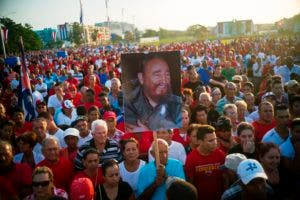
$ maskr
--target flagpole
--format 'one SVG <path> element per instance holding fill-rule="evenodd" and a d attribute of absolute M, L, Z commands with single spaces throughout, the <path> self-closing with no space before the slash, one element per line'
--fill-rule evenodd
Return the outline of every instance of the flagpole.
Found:
<path fill-rule="evenodd" d="M 2 28 L 3 27 L 1 23 L 1 39 L 3 51 L 4 56 L 5 60 L 7 56 L 6 55 L 6 51 L 4 41 L 4 32 Z"/>

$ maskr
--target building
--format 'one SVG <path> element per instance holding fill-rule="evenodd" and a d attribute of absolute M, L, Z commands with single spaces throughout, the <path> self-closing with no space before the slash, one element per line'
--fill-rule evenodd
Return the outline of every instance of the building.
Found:
<path fill-rule="evenodd" d="M 110 32 L 111 34 L 115 34 L 121 36 L 123 38 L 126 31 L 134 32 L 133 31 L 135 30 L 135 26 L 132 24 L 131 24 L 124 22 L 102 22 L 100 23 L 96 23 L 95 26 L 100 27 L 108 27 L 110 28 Z"/>
<path fill-rule="evenodd" d="M 57 38 L 60 40 L 68 40 L 66 41 L 70 40 L 70 33 L 72 30 L 72 25 L 68 23 L 66 23 L 64 24 L 58 25 L 57 27 L 58 31 Z"/>
<path fill-rule="evenodd" d="M 250 35 L 254 33 L 254 25 L 252 20 L 235 20 L 231 21 L 223 22 L 218 22 L 215 30 L 215 34 L 219 37 L 228 37 L 246 35 Z"/>
<path fill-rule="evenodd" d="M 53 35 L 54 31 L 56 34 L 57 30 L 56 29 L 48 28 L 44 28 L 43 30 L 38 30 L 34 31 L 40 38 L 42 41 L 44 46 L 45 45 L 50 42 L 53 41 L 54 41 Z"/>
<path fill-rule="evenodd" d="M 110 33 L 108 27 L 102 27 L 90 25 L 84 25 L 83 27 L 84 29 L 86 41 L 87 43 L 92 45 L 105 44 L 109 42 L 110 38 Z"/>

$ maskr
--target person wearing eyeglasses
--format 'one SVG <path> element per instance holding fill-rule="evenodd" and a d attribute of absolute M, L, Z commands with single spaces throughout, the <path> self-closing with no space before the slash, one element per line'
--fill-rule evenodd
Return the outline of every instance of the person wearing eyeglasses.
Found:
<path fill-rule="evenodd" d="M 55 187 L 54 183 L 53 182 L 53 174 L 51 169 L 47 167 L 43 166 L 44 167 L 38 167 L 33 171 L 32 178 L 32 187 L 33 193 L 25 198 L 24 200 L 43 200 L 48 199 L 54 196 L 59 197 L 57 196 L 62 197 L 68 200 L 68 196 L 67 193 L 63 190 Z"/>

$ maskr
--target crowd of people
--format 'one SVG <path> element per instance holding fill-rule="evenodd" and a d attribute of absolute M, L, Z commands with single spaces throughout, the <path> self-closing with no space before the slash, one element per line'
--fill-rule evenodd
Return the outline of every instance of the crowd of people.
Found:
<path fill-rule="evenodd" d="M 32 91 L 32 102 L 35 114 L 31 116 L 18 102 L 20 95 L 20 65 L 9 66 L 2 62 L 0 68 L 0 199 L 111 199 L 203 199 L 207 200 L 254 199 L 300 199 L 300 66 L 295 63 L 295 58 L 299 52 L 299 41 L 295 38 L 275 37 L 277 38 L 244 38 L 236 39 L 226 44 L 218 40 L 188 43 L 175 43 L 158 46 L 129 46 L 119 45 L 97 48 L 87 47 L 67 50 L 68 54 L 65 58 L 57 57 L 54 51 L 27 52 L 25 58 Z M 182 125 L 179 129 L 157 130 L 157 146 L 153 142 L 153 131 L 128 132 L 124 119 L 121 53 L 147 52 L 180 51 L 182 107 L 181 112 Z"/>

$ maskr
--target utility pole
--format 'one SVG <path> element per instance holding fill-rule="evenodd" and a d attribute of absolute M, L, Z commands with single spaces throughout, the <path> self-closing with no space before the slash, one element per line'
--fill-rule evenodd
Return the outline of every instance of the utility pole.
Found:
<path fill-rule="evenodd" d="M 1 38 L 2 46 L 3 50 L 4 58 L 6 58 L 6 52 L 4 40 L 4 32 L 2 28 L 5 26 L 2 24 L 0 24 L 1 32 Z"/>

